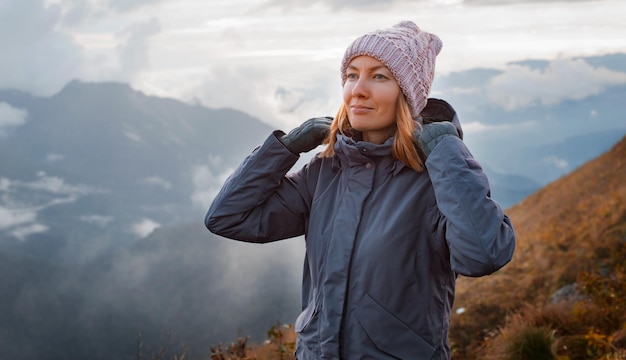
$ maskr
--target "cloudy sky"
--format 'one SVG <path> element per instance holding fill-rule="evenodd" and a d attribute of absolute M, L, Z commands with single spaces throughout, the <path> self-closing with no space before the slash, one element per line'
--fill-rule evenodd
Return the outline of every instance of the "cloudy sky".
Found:
<path fill-rule="evenodd" d="M 121 81 L 149 94 L 172 97 L 189 102 L 199 102 L 209 107 L 232 107 L 245 111 L 281 128 L 289 128 L 312 116 L 335 113 L 340 97 L 338 65 L 345 48 L 355 37 L 374 29 L 390 26 L 402 20 L 413 20 L 423 29 L 442 37 L 444 47 L 438 59 L 437 74 L 444 74 L 479 67 L 507 68 L 508 62 L 529 59 L 555 59 L 626 51 L 626 0 L 591 1 L 419 0 L 54 0 L 1 0 L 0 5 L 0 88 L 11 88 L 29 91 L 39 95 L 52 95 L 73 79 L 88 81 Z"/>

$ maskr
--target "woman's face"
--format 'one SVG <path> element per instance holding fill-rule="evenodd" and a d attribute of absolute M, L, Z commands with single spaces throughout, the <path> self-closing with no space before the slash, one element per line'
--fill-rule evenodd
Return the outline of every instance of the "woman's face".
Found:
<path fill-rule="evenodd" d="M 346 81 L 343 87 L 343 97 L 350 124 L 354 129 L 362 132 L 364 141 L 381 144 L 394 134 L 396 129 L 396 107 L 398 99 L 401 94 L 401 90 L 389 69 L 378 60 L 369 56 L 359 56 L 352 59 L 346 70 Z"/>

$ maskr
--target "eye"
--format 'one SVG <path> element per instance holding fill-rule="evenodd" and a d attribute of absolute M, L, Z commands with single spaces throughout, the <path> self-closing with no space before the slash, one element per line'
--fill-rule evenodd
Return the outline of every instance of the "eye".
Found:
<path fill-rule="evenodd" d="M 375 73 L 373 77 L 374 77 L 374 79 L 380 80 L 389 79 L 389 77 L 384 74 L 380 73 Z"/>
<path fill-rule="evenodd" d="M 358 75 L 355 73 L 347 73 L 346 76 L 347 79 L 358 79 Z"/>

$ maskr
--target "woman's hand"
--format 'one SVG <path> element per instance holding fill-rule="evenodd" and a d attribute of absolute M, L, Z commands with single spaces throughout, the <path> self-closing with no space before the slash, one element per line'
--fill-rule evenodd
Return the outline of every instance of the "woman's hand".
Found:
<path fill-rule="evenodd" d="M 448 136 L 459 136 L 455 126 L 451 122 L 445 121 L 436 122 L 423 125 L 421 130 L 419 129 L 414 132 L 414 136 L 423 150 L 423 151 L 427 158 L 431 152 L 440 141 Z"/>
<path fill-rule="evenodd" d="M 308 152 L 321 144 L 328 134 L 333 118 L 331 117 L 320 117 L 306 120 L 302 125 L 293 129 L 287 134 L 280 137 L 279 140 L 293 153 L 297 155 L 303 152 Z"/>

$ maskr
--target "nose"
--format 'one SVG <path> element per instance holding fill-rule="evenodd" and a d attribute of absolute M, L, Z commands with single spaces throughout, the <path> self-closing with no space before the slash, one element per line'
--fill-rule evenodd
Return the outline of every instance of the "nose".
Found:
<path fill-rule="evenodd" d="M 362 98 L 367 96 L 368 92 L 368 90 L 365 78 L 361 77 L 357 81 L 353 83 L 353 86 L 351 90 L 351 93 L 353 97 Z"/>

